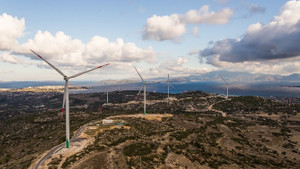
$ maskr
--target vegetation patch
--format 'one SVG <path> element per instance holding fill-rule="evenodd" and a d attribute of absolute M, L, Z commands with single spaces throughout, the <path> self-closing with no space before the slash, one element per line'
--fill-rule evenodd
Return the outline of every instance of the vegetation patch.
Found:
<path fill-rule="evenodd" d="M 142 143 L 134 143 L 125 147 L 124 146 L 123 153 L 127 156 L 141 156 L 149 154 L 153 151 L 157 149 L 158 147 L 158 145 L 154 143 L 146 143 L 140 142 Z"/>

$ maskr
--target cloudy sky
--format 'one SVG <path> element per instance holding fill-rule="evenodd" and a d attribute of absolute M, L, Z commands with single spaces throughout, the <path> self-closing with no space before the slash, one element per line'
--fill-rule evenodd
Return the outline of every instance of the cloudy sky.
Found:
<path fill-rule="evenodd" d="M 220 70 L 286 75 L 300 72 L 300 1 L 270 0 L 154 0 L 91 1 L 51 0 L 40 1 L 30 0 L 25 1 L 9 0 L 2 0 L 0 8 L 0 81 L 27 81 L 62 80 L 61 76 L 31 52 L 29 49 L 34 50 L 66 74 L 71 75 L 107 63 L 111 65 L 82 76 L 76 80 L 94 80 L 138 78 L 133 66 L 137 67 L 145 78 L 162 77 L 168 74 L 172 76 L 186 76 Z"/>

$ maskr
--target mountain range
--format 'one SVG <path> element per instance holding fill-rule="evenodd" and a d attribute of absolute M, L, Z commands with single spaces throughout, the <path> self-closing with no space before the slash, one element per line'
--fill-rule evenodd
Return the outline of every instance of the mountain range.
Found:
<path fill-rule="evenodd" d="M 300 74 L 295 73 L 288 75 L 281 75 L 259 74 L 257 73 L 255 74 L 247 72 L 241 72 L 219 71 L 214 71 L 208 73 L 196 75 L 184 76 L 178 76 L 170 74 L 170 81 L 176 83 L 200 82 L 222 82 L 220 75 L 224 77 L 225 80 L 231 83 L 235 82 L 240 83 L 263 83 L 276 82 L 280 83 L 289 82 L 300 82 Z M 124 79 L 122 80 L 106 80 L 100 81 L 100 83 L 109 84 L 131 83 L 135 83 L 139 82 L 139 79 L 134 80 Z M 167 82 L 167 74 L 166 77 L 161 77 L 148 79 L 151 81 Z"/>

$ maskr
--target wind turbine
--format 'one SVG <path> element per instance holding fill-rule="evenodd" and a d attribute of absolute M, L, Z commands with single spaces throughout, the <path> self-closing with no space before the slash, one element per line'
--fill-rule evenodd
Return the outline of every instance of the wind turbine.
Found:
<path fill-rule="evenodd" d="M 108 90 L 107 92 L 107 104 L 108 102 Z"/>
<path fill-rule="evenodd" d="M 220 78 L 225 82 L 227 91 L 226 100 L 228 100 L 228 84 L 226 80 L 220 75 Z"/>
<path fill-rule="evenodd" d="M 32 50 L 31 51 L 41 59 L 44 61 L 55 70 L 60 74 L 62 75 L 65 81 L 64 93 L 63 100 L 62 112 L 64 112 L 64 108 L 66 107 L 66 148 L 69 148 L 70 144 L 70 133 L 69 116 L 69 80 L 73 78 L 75 78 L 83 74 L 87 73 L 105 66 L 109 65 L 109 63 L 94 68 L 77 74 L 71 76 L 67 76 L 61 71 L 53 65 L 46 60 L 41 56 Z"/>
<path fill-rule="evenodd" d="M 170 99 L 169 95 L 170 91 L 170 85 L 173 89 L 175 87 L 171 85 L 170 82 L 169 77 L 169 73 L 168 75 L 168 81 L 167 79 L 168 87 L 168 102 Z"/>
<path fill-rule="evenodd" d="M 147 114 L 146 111 L 146 85 L 149 84 L 156 83 L 160 83 L 158 82 L 148 82 L 144 81 L 144 80 L 141 75 L 138 71 L 136 67 L 134 66 L 135 69 L 141 79 L 143 83 L 143 84 L 140 89 L 137 95 L 139 95 L 143 87 L 144 89 L 143 88 L 144 92 L 144 115 Z"/>

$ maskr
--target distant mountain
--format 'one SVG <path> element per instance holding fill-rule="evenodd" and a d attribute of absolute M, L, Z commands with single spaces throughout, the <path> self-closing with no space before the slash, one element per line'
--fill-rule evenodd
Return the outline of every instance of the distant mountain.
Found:
<path fill-rule="evenodd" d="M 173 83 L 178 83 L 199 82 L 222 82 L 222 81 L 220 77 L 221 74 L 224 78 L 226 80 L 230 83 L 237 82 L 241 83 L 272 82 L 300 82 L 300 74 L 293 74 L 285 76 L 281 75 L 259 74 L 255 74 L 247 72 L 241 72 L 219 71 L 214 71 L 207 73 L 203 74 L 186 76 L 178 77 L 173 77 L 171 73 L 170 76 L 170 81 Z M 113 84 L 134 83 L 138 83 L 141 81 L 128 80 L 124 79 L 126 80 L 109 80 L 101 81 L 101 83 L 108 84 Z M 155 78 L 149 79 L 149 81 L 157 81 L 162 83 L 166 83 L 167 81 L 167 77 L 159 77 Z"/>
<path fill-rule="evenodd" d="M 279 75 L 261 74 L 254 74 L 247 72 L 239 72 L 219 71 L 214 71 L 205 74 L 199 75 L 192 75 L 186 78 L 187 81 L 197 80 L 200 81 L 221 81 L 220 75 L 221 75 L 227 80 L 230 82 L 240 82 L 244 83 L 261 82 L 300 82 L 300 74 L 293 74 L 286 76 Z"/>
<path fill-rule="evenodd" d="M 300 74 L 293 73 L 295 74 L 292 74 L 288 76 L 283 76 L 281 80 L 288 81 L 300 81 Z"/>
<path fill-rule="evenodd" d="M 196 75 L 192 75 L 184 77 L 178 77 L 172 78 L 172 74 L 169 79 L 174 82 L 197 82 L 205 81 L 216 82 L 220 82 L 222 81 L 220 77 L 221 74 L 227 81 L 232 82 L 250 83 L 261 82 L 300 82 L 300 74 L 293 74 L 286 76 L 279 75 L 261 74 L 255 74 L 247 72 L 240 72 L 220 71 L 215 71 L 207 73 Z"/>

